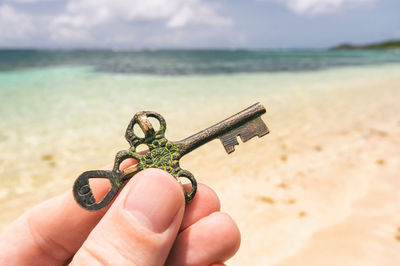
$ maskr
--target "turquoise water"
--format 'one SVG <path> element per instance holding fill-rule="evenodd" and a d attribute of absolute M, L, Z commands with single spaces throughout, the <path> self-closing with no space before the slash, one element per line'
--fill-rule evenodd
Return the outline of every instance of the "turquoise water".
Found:
<path fill-rule="evenodd" d="M 132 113 L 142 109 L 170 113 L 173 117 L 181 112 L 192 114 L 207 112 L 207 110 L 196 111 L 213 105 L 213 111 L 222 110 L 239 102 L 255 102 L 265 98 L 287 98 L 293 95 L 288 88 L 296 86 L 304 73 L 310 73 L 318 81 L 318 70 L 338 69 L 344 66 L 348 69 L 366 66 L 376 66 L 400 63 L 400 51 L 368 51 L 292 50 L 288 51 L 256 50 L 220 50 L 132 51 L 107 51 L 7 50 L 0 50 L 0 114 L 2 118 L 0 122 L 0 140 L 8 138 L 6 132 L 13 130 L 13 135 L 18 135 L 18 129 L 28 127 L 36 128 L 39 123 L 50 128 L 59 125 L 73 127 L 79 125 L 79 128 L 97 125 L 106 119 L 108 124 L 116 126 L 120 122 L 128 120 Z"/>
<path fill-rule="evenodd" d="M 256 102 L 263 102 L 275 119 L 285 114 L 289 115 L 296 108 L 304 108 L 304 102 L 315 93 L 320 93 L 336 87 L 352 86 L 371 78 L 378 79 L 382 75 L 392 76 L 400 72 L 398 65 L 391 65 L 347 67 L 315 71 L 243 73 L 207 75 L 186 75 L 174 76 L 139 74 L 114 73 L 98 71 L 93 67 L 85 66 L 59 66 L 0 71 L 0 151 L 0 169 L 7 172 L 14 168 L 5 166 L 10 163 L 17 167 L 19 157 L 27 159 L 31 155 L 40 156 L 53 150 L 69 156 L 84 148 L 91 149 L 93 155 L 103 149 L 114 150 L 109 146 L 125 147 L 124 131 L 131 117 L 139 110 L 152 110 L 160 113 L 167 119 L 168 127 L 176 130 L 167 130 L 167 135 L 172 139 L 183 138 L 219 120 L 217 114 L 230 115 Z M 287 119 L 282 118 L 280 124 L 287 123 Z"/>
<path fill-rule="evenodd" d="M 84 50 L 0 50 L 0 70 L 9 70 L 25 68 L 35 68 L 72 65 L 85 65 L 90 66 L 99 71 L 118 73 L 139 73 L 161 75 L 181 75 L 250 72 L 302 71 L 323 69 L 332 67 L 365 65 L 400 62 L 400 51 L 358 50 L 229 50 L 166 50 L 142 51 Z"/>

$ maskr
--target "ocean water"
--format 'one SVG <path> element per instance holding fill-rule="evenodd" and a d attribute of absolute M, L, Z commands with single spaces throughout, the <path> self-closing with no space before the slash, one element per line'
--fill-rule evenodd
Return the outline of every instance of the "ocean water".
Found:
<path fill-rule="evenodd" d="M 71 65 L 82 65 L 91 66 L 98 71 L 117 73 L 138 73 L 160 75 L 184 75 L 265 72 L 296 71 L 318 70 L 332 67 L 366 65 L 388 63 L 400 63 L 400 50 L 389 51 L 369 50 L 275 50 L 166 50 L 142 51 L 81 50 L 0 50 L 0 70 L 4 71 L 25 68 L 38 68 Z"/>

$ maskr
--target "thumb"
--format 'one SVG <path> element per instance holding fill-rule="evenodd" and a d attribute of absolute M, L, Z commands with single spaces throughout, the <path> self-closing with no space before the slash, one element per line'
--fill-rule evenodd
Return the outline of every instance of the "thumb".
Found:
<path fill-rule="evenodd" d="M 83 265 L 101 264 L 122 265 L 128 264 L 141 265 L 163 265 L 175 240 L 183 218 L 185 203 L 182 188 L 176 180 L 170 174 L 158 169 L 148 169 L 140 172 L 125 187 L 106 214 L 90 234 L 73 258 L 72 264 Z"/>

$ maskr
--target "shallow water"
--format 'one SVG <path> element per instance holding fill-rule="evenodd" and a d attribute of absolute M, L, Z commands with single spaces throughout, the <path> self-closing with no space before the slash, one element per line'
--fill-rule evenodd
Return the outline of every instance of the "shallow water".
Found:
<path fill-rule="evenodd" d="M 99 71 L 115 73 L 137 73 L 161 75 L 184 75 L 230 73 L 273 72 L 292 71 L 306 71 L 345 66 L 371 65 L 400 62 L 400 52 L 396 50 L 154 50 L 132 51 L 94 50 L 0 50 L 0 70 L 9 70 L 25 68 L 36 68 L 71 65 L 85 65 L 90 66 Z"/>

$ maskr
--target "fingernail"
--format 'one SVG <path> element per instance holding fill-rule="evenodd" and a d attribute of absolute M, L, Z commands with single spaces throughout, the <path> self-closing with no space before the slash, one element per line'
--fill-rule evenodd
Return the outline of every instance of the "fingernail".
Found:
<path fill-rule="evenodd" d="M 184 203 L 182 189 L 180 189 L 173 177 L 168 174 L 161 171 L 162 170 L 149 169 L 139 173 L 135 178 L 133 186 L 126 199 L 124 208 L 144 227 L 154 232 L 159 233 L 164 232 L 171 224 L 177 213 Z"/>

